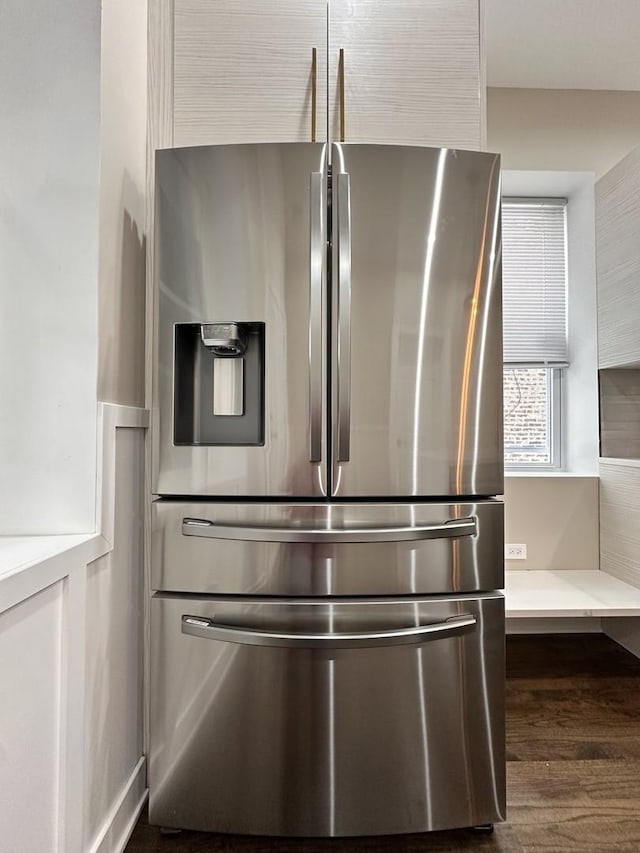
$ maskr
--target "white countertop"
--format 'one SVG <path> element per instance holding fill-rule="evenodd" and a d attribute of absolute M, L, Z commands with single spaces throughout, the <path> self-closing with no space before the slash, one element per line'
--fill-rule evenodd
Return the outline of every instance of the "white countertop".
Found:
<path fill-rule="evenodd" d="M 75 547 L 96 538 L 96 533 L 87 533 L 83 534 L 55 535 L 31 536 L 0 536 L 0 578 L 4 577 L 25 569 L 34 564 L 43 562 Z"/>
<path fill-rule="evenodd" d="M 506 618 L 559 617 L 589 617 L 640 616 L 640 590 L 600 570 L 534 571 L 520 571 L 506 570 L 505 577 Z"/>

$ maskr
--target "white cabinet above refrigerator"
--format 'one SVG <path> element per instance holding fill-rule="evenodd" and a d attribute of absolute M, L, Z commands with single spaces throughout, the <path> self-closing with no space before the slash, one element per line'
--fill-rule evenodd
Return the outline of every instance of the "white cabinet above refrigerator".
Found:
<path fill-rule="evenodd" d="M 375 0 L 301 0 L 212 2 L 208 0 L 151 0 L 150 49 L 157 58 L 152 61 L 151 102 L 164 102 L 156 118 L 159 125 L 168 122 L 170 135 L 157 144 L 178 146 L 248 142 L 339 141 L 343 126 L 345 141 L 448 146 L 477 150 L 483 147 L 485 104 L 480 0 L 396 0 L 392 3 Z M 315 112 L 315 136 L 310 135 Z"/>

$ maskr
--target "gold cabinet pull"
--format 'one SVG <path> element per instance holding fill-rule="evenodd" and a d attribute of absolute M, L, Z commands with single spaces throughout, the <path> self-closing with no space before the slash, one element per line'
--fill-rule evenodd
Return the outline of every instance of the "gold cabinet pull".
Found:
<path fill-rule="evenodd" d="M 316 121 L 317 99 L 317 49 L 313 46 L 312 51 L 311 80 L 312 87 L 311 96 L 311 142 L 316 142 Z"/>
<path fill-rule="evenodd" d="M 339 80 L 340 102 L 340 142 L 345 142 L 345 76 L 344 53 L 344 49 L 340 49 L 339 54 L 338 76 Z"/>

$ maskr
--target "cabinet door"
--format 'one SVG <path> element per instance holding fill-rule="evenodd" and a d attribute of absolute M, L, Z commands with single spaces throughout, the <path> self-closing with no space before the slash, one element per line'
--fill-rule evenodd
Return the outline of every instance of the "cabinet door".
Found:
<path fill-rule="evenodd" d="M 484 96 L 481 69 L 479 0 L 396 0 L 391 4 L 374 0 L 330 0 L 329 59 L 330 138 L 335 141 L 340 140 L 340 90 L 339 51 L 344 48 L 345 142 L 412 144 L 478 149 L 482 147 Z"/>
<path fill-rule="evenodd" d="M 322 0 L 281 0 L 277 4 L 259 0 L 175 0 L 173 43 L 173 145 L 180 146 L 246 142 L 311 142 L 312 94 L 312 48 L 317 49 L 316 91 L 317 95 L 317 141 L 326 141 L 326 2 Z"/>
<path fill-rule="evenodd" d="M 598 356 L 599 368 L 637 366 L 640 362 L 640 337 L 638 333 L 640 320 L 640 148 L 636 148 L 597 182 L 595 200 L 596 222 L 596 250 L 598 325 Z"/>

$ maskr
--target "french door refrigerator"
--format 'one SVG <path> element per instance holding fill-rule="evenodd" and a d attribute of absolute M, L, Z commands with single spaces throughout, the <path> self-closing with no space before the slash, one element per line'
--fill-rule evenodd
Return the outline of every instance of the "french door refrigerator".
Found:
<path fill-rule="evenodd" d="M 173 149 L 156 153 L 155 292 L 156 296 L 153 449 L 150 753 L 150 821 L 158 826 L 268 835 L 328 836 L 402 833 L 491 824 L 505 815 L 503 531 L 503 491 L 500 206 L 499 156 L 451 149 L 345 144 L 265 144 Z"/>

